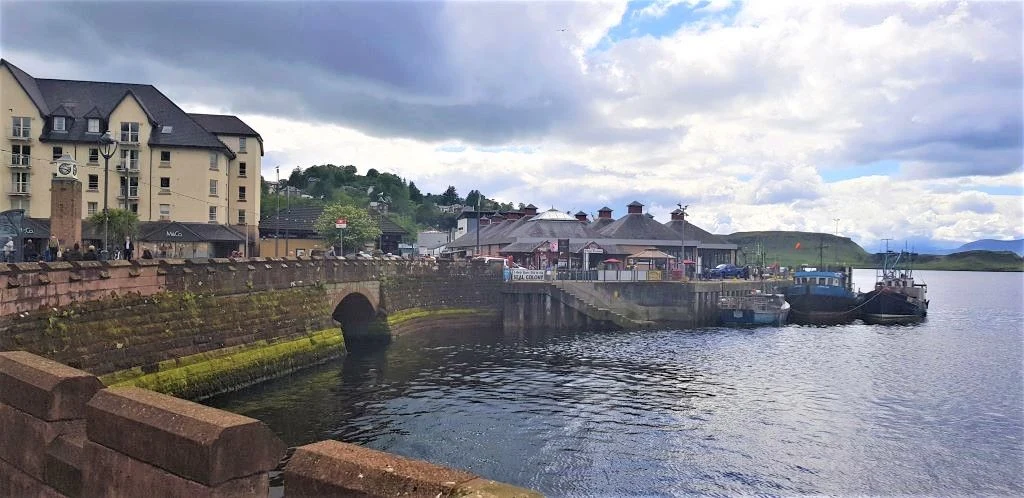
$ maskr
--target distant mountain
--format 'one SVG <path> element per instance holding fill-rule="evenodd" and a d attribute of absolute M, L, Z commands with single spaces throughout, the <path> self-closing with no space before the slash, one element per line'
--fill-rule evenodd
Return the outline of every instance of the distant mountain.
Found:
<path fill-rule="evenodd" d="M 1019 256 L 1024 256 L 1024 239 L 1006 240 L 984 239 L 967 243 L 949 252 L 956 253 L 966 251 L 974 251 L 978 250 L 999 252 L 1004 251 L 1013 252 Z"/>

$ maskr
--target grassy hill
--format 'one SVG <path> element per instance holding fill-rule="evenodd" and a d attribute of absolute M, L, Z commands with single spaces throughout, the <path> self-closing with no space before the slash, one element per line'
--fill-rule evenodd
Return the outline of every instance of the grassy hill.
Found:
<path fill-rule="evenodd" d="M 758 242 L 762 245 L 766 256 L 765 260 L 769 264 L 777 263 L 781 266 L 795 267 L 803 264 L 819 266 L 819 256 L 823 256 L 824 264 L 839 263 L 854 266 L 862 266 L 870 260 L 870 255 L 850 238 L 821 233 L 788 231 L 758 231 L 756 232 L 738 232 L 723 236 L 728 241 L 736 244 L 740 247 L 739 262 L 754 264 Z M 819 244 L 824 244 L 824 249 L 819 252 Z"/>
<path fill-rule="evenodd" d="M 758 232 L 739 232 L 722 236 L 727 240 L 739 246 L 738 264 L 756 264 L 757 244 L 762 244 L 767 264 L 777 263 L 781 266 L 796 267 L 802 265 L 819 266 L 819 244 L 825 244 L 821 254 L 826 265 L 838 263 L 859 268 L 878 268 L 882 266 L 883 254 L 870 254 L 849 238 L 820 233 L 788 231 L 762 231 Z M 1011 251 L 970 250 L 946 255 L 918 254 L 914 256 L 914 269 L 965 271 L 1024 271 L 1024 258 Z"/>

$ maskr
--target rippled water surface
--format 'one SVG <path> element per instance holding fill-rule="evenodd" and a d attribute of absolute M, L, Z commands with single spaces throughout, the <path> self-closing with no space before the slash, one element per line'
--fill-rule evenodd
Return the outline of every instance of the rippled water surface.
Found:
<path fill-rule="evenodd" d="M 209 402 L 216 406 L 262 419 L 291 446 L 332 438 L 466 469 L 490 478 L 536 489 L 550 496 L 598 496 L 706 494 L 1023 494 L 1024 488 L 1023 276 L 1019 274 L 917 272 L 929 286 L 931 305 L 927 323 L 906 327 L 855 325 L 821 328 L 792 326 L 749 330 L 716 329 L 531 335 L 509 335 L 487 330 L 458 330 L 398 340 L 380 353 L 357 355 Z M 873 283 L 873 271 L 856 271 L 855 282 L 865 289 Z"/>

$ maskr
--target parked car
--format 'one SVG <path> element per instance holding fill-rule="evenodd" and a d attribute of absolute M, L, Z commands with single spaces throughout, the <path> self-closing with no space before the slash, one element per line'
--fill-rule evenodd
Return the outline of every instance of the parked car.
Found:
<path fill-rule="evenodd" d="M 749 278 L 749 268 L 737 266 L 733 264 L 720 264 L 708 270 L 708 278 L 714 279 L 733 278 Z"/>

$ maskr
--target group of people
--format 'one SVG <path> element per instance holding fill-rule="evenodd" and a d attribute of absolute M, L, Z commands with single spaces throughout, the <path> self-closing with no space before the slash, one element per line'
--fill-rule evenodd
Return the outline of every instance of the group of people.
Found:
<path fill-rule="evenodd" d="M 3 262 L 12 262 L 21 261 L 25 262 L 84 261 L 95 261 L 100 259 L 99 254 L 95 246 L 90 244 L 84 251 L 78 242 L 74 243 L 71 248 L 63 248 L 55 235 L 51 235 L 41 253 L 38 249 L 36 243 L 29 239 L 25 239 L 20 256 L 15 249 L 14 238 L 8 237 L 2 249 Z M 134 259 L 135 246 L 130 237 L 126 237 L 123 247 L 118 248 L 116 256 L 120 259 L 130 260 Z M 145 259 L 153 259 L 153 254 L 148 248 L 144 248 L 141 257 Z"/>

